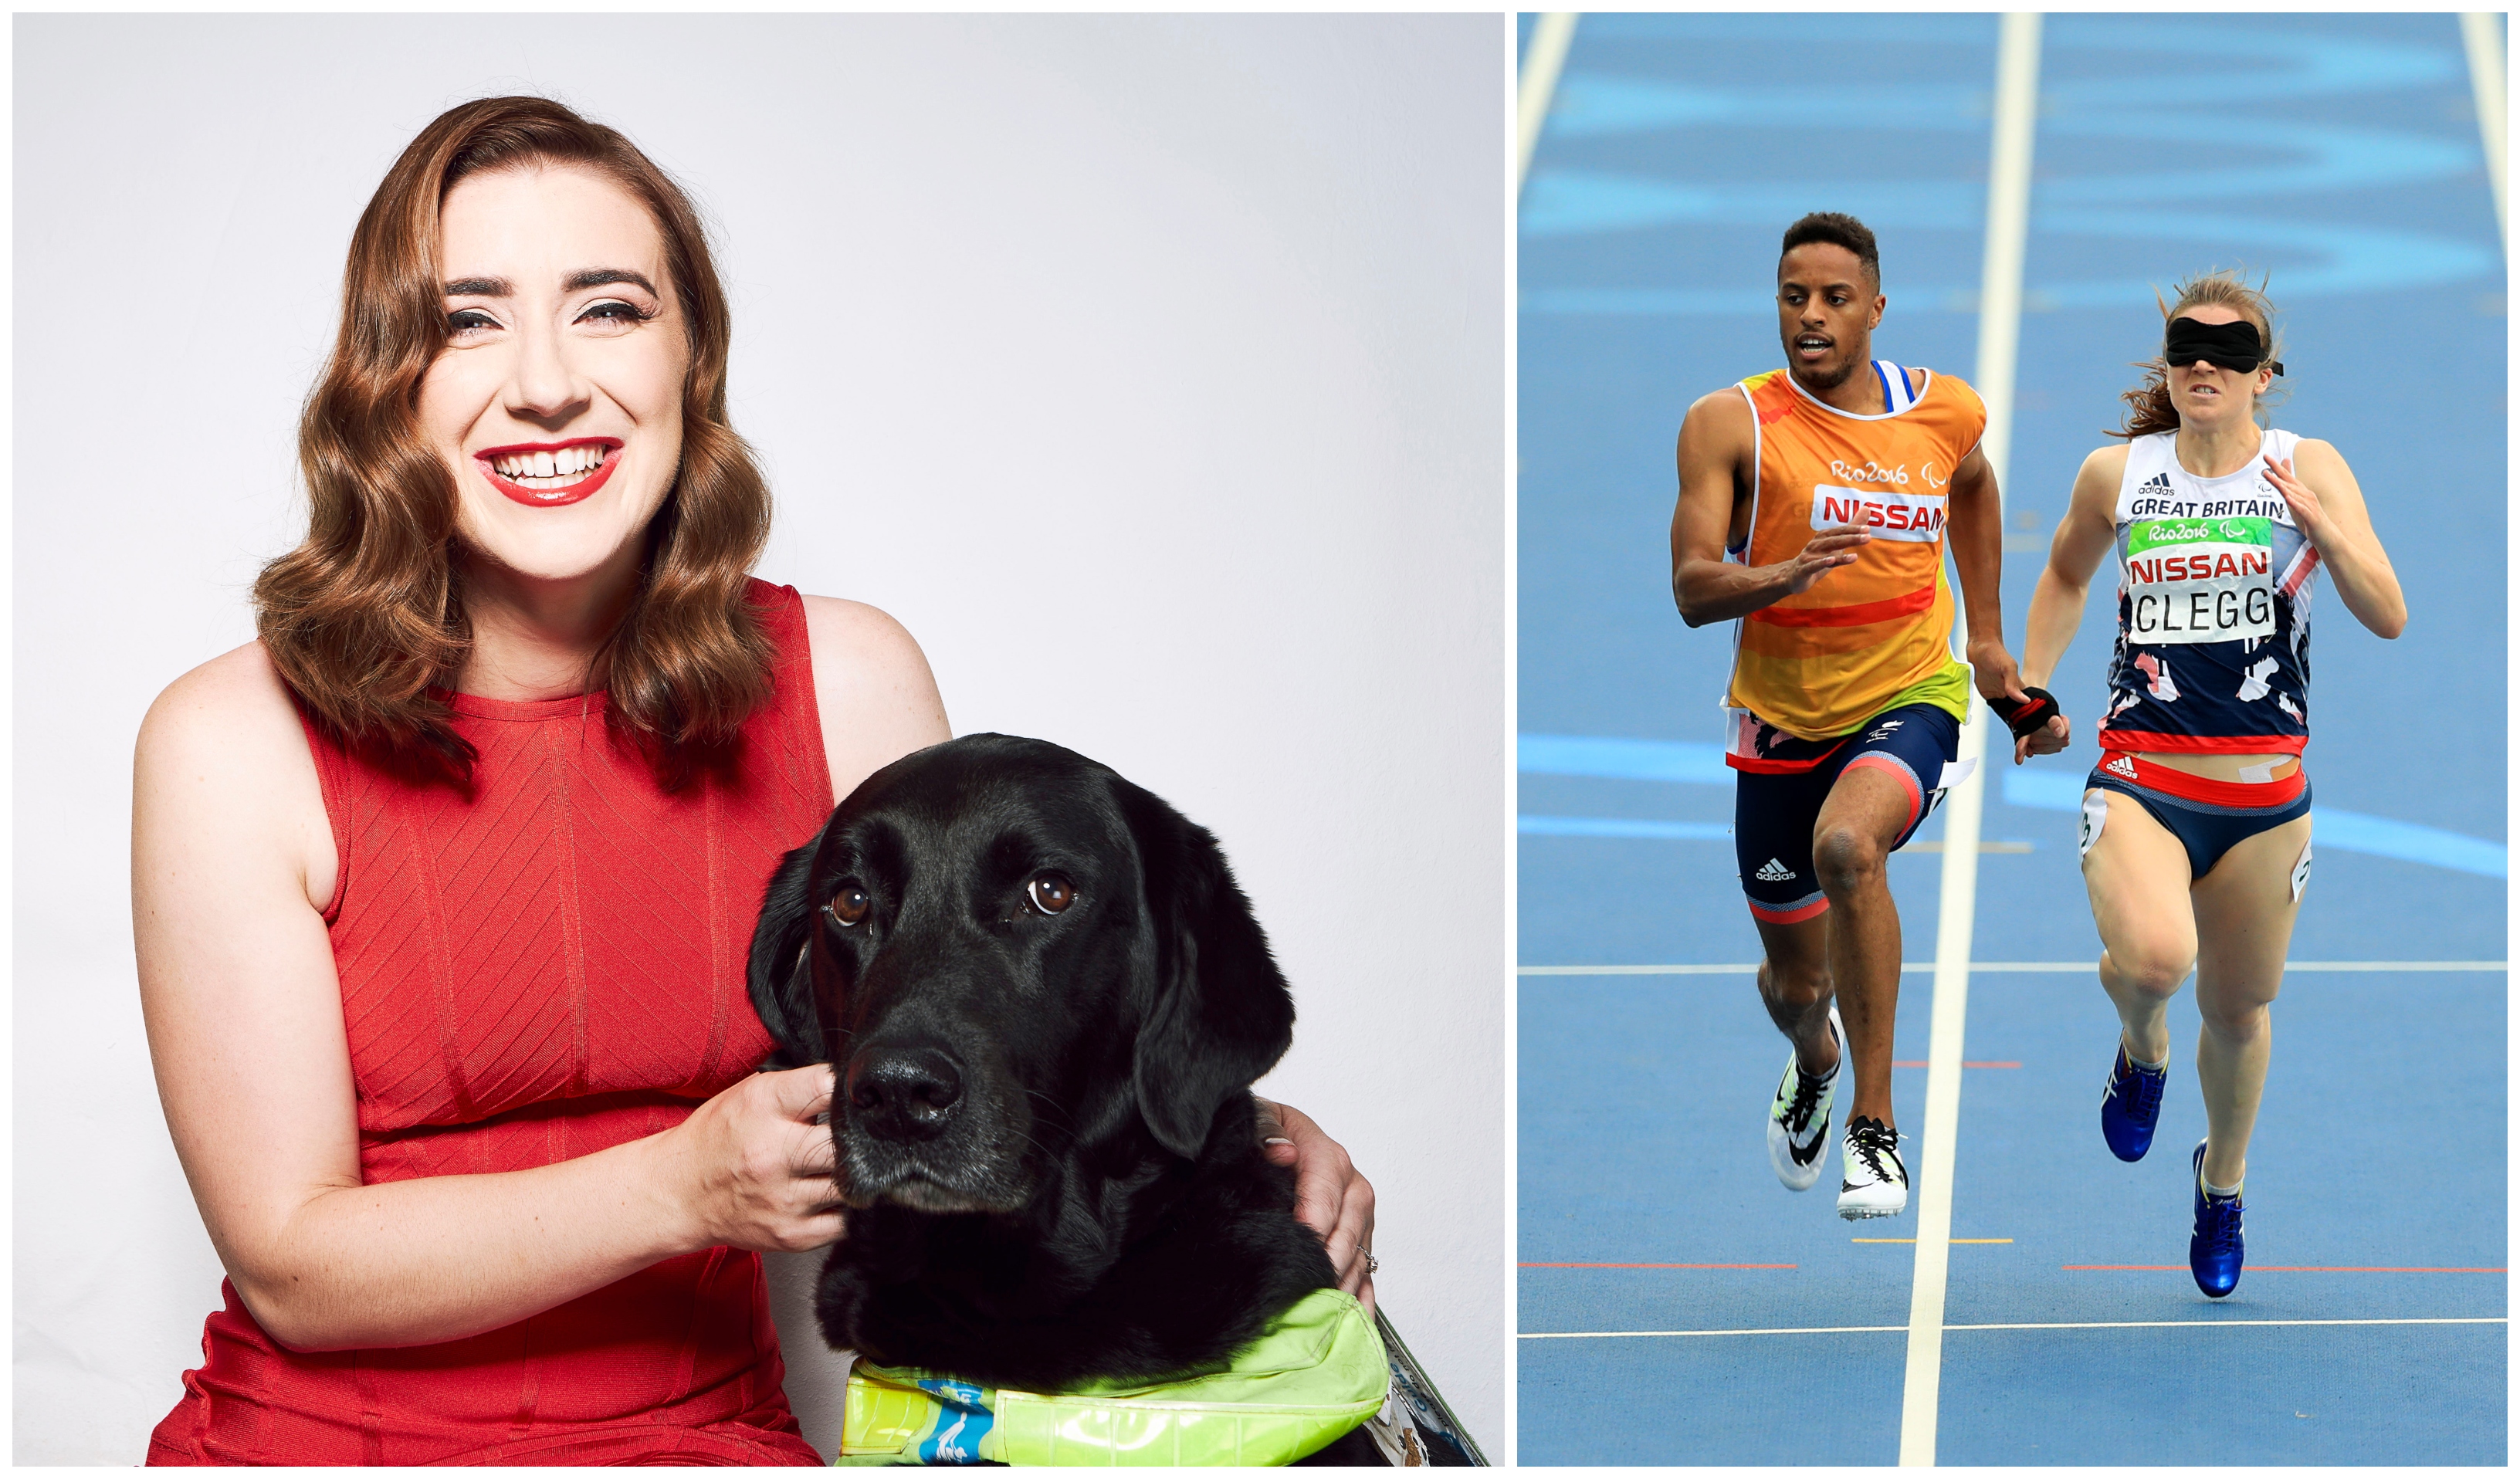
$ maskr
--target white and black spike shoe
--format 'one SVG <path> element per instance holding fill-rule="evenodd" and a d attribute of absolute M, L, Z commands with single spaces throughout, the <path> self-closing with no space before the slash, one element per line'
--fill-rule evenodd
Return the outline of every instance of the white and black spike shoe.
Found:
<path fill-rule="evenodd" d="M 1893 1216 L 1903 1213 L 1909 1194 L 1909 1175 L 1898 1152 L 1899 1133 L 1870 1117 L 1858 1116 L 1849 1121 L 1842 1146 L 1843 1178 L 1838 1203 L 1839 1216 L 1849 1220 Z"/>
<path fill-rule="evenodd" d="M 1845 1035 L 1833 1006 L 1827 1018 L 1838 1047 L 1838 1067 L 1822 1078 L 1804 1073 L 1799 1066 L 1798 1054 L 1789 1049 L 1788 1060 L 1775 1097 L 1767 1126 L 1767 1143 L 1772 1164 L 1781 1183 L 1790 1190 L 1801 1191 L 1815 1185 L 1825 1162 L 1834 1086 L 1846 1063 Z"/>

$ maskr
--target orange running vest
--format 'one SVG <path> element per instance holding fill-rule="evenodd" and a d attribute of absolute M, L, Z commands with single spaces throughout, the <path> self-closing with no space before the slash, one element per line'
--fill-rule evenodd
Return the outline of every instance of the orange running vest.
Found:
<path fill-rule="evenodd" d="M 1987 419 L 1983 403 L 1964 381 L 1925 371 L 1923 390 L 1912 394 L 1900 367 L 1874 361 L 1890 410 L 1865 417 L 1827 407 L 1778 369 L 1738 383 L 1756 418 L 1756 478 L 1746 545 L 1728 549 L 1727 558 L 1754 566 L 1791 560 L 1822 527 L 1862 521 L 1873 531 L 1855 563 L 1829 571 L 1805 591 L 1748 614 L 1737 623 L 1735 662 L 1726 701 L 1787 733 L 1814 740 L 1843 736 L 1890 706 L 1889 700 L 1950 667 L 1955 605 L 1943 572 L 1944 523 L 1953 470 L 1978 445 Z"/>

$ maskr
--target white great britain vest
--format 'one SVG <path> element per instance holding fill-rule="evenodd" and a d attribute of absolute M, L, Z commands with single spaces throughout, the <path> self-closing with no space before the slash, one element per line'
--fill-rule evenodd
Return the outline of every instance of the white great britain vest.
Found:
<path fill-rule="evenodd" d="M 2266 475 L 2266 463 L 2290 459 L 2300 438 L 2285 430 L 2263 431 L 2259 456 L 2228 476 L 2200 478 L 2179 465 L 2172 431 L 2133 439 L 2115 509 L 2116 549 L 2124 574 L 2118 602 L 2118 639 L 2109 669 L 2110 706 L 2098 732 L 2104 747 L 2142 752 L 2299 753 L 2307 742 L 2310 613 L 2318 553 L 2295 526 L 2288 506 Z"/>

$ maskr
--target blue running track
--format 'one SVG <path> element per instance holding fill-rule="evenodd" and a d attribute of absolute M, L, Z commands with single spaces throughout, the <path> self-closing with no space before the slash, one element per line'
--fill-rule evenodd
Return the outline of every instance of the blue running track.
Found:
<path fill-rule="evenodd" d="M 2074 750 L 2002 775 L 1987 796 L 1958 1146 L 1936 1454 L 1941 1463 L 2505 1463 L 2507 1455 L 2505 1127 L 2505 316 L 2503 261 L 2455 17 L 2048 17 L 2046 21 L 2003 594 L 2012 648 L 2072 477 L 2160 335 L 2152 291 L 2205 265 L 2267 269 L 2288 341 L 2281 426 L 2334 442 L 2356 468 L 2412 613 L 2398 643 L 2370 637 L 2327 591 L 2315 613 L 2312 747 L 2318 862 L 2292 950 L 2298 964 L 2420 963 L 2468 968 L 2296 969 L 2274 1008 L 2273 1067 L 2250 1156 L 2247 1275 L 2230 1300 L 2204 1301 L 2185 1273 L 2187 1150 L 2202 1134 L 2190 989 L 2174 1008 L 2173 1076 L 2153 1154 L 2123 1166 L 2101 1144 L 2094 1110 L 2116 1036 L 2073 843 L 2114 605 L 2104 567 L 2083 632 L 2051 685 L 2078 723 Z M 1892 1463 L 1899 1456 L 1913 1244 L 1916 1217 L 1840 1223 L 1830 1190 L 1787 1193 L 1766 1165 L 1762 1120 L 1786 1052 L 1737 965 L 1759 956 L 1728 844 L 1732 793 L 1716 746 L 1731 630 L 1686 630 L 1668 596 L 1673 436 L 1694 397 L 1781 362 L 1769 291 L 1781 228 L 1806 209 L 1852 210 L 1880 234 L 1887 309 L 1877 354 L 1972 377 L 1997 28 L 1992 16 L 1584 16 L 1522 196 L 1520 254 L 1520 1460 L 1527 1463 Z M 1894 1098 L 1912 1143 L 1921 1139 L 1930 973 L 1906 976 Z M 1912 964 L 1933 960 L 1940 855 L 1912 847 L 1891 864 Z M 1569 967 L 1672 966 L 1699 973 L 1570 973 Z"/>

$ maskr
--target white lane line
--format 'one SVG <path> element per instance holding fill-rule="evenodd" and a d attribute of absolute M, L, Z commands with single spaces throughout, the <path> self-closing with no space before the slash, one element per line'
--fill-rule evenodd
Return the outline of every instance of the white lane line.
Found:
<path fill-rule="evenodd" d="M 1959 756 L 1972 772 L 1949 796 L 1930 1029 L 1921 1177 L 1916 1186 L 1917 1237 L 1909 1324 L 1899 1464 L 1932 1466 L 1935 1460 L 1940 1370 L 1969 966 L 1991 715 L 1972 689 L 1971 722 L 1962 729 Z M 2035 126 L 2041 17 L 2033 13 L 2003 15 L 1999 34 L 1987 228 L 1980 295 L 1981 312 L 1974 385 L 1989 415 L 1980 445 L 2000 491 L 2007 474 Z M 1966 644 L 1964 617 L 1955 623 L 1957 639 Z"/>
<path fill-rule="evenodd" d="M 2007 473 L 2010 426 L 2013 411 L 2040 55 L 2041 15 L 2030 13 L 2004 15 L 1999 38 L 1986 241 L 1982 271 L 1976 372 L 1972 382 L 1987 410 L 1988 419 L 1981 445 L 2001 487 Z"/>
<path fill-rule="evenodd" d="M 2508 1323 L 2508 1317 L 2467 1317 L 2457 1318 L 2306 1319 L 2294 1320 L 2216 1320 L 2194 1321 L 1988 1323 L 1949 1325 L 1950 1330 L 2001 1330 L 2086 1329 L 2206 1327 L 2241 1325 L 2265 1327 L 2295 1326 L 2490 1324 Z"/>
<path fill-rule="evenodd" d="M 1606 1339 L 1749 1335 L 1780 1335 L 1833 1333 L 1889 1333 L 1906 1331 L 1906 1325 L 1873 1325 L 1864 1326 L 1639 1331 L 1519 1332 L 1518 1338 L 1527 1340 L 1548 1339 Z"/>
<path fill-rule="evenodd" d="M 2109 1329 L 2245 1326 L 2260 1327 L 2304 1326 L 2358 1326 L 2508 1324 L 2508 1317 L 2438 1318 L 2235 1320 L 1949 1324 L 1942 1328 L 1951 1331 Z M 1910 1327 L 1901 1325 L 1703 1329 L 1697 1330 L 1538 1332 L 1519 1332 L 1519 1339 L 1608 1339 L 1896 1332 Z"/>
<path fill-rule="evenodd" d="M 1518 192 L 1527 175 L 1572 40 L 1579 13 L 1547 13 L 1540 16 L 1521 65 L 1518 88 L 1518 162 L 1516 182 Z"/>
<path fill-rule="evenodd" d="M 1523 976 L 1751 975 L 1758 969 L 1756 963 L 1738 964 L 1605 964 L 1518 966 L 1516 973 Z M 2286 972 L 2380 972 L 2393 973 L 2507 972 L 2509 963 L 2498 961 L 2328 961 L 2320 962 L 2288 962 Z M 1972 973 L 2089 973 L 2095 970 L 2094 962 L 1971 962 L 1968 967 Z M 1903 972 L 1919 973 L 1938 969 L 1934 963 L 1903 963 Z"/>
<path fill-rule="evenodd" d="M 2459 18 L 2469 66 L 2479 126 L 2493 193 L 2498 230 L 2507 251 L 2506 175 L 2508 137 L 2506 131 L 2507 107 L 2505 42 L 2501 16 L 2492 13 L 2468 13 Z"/>

